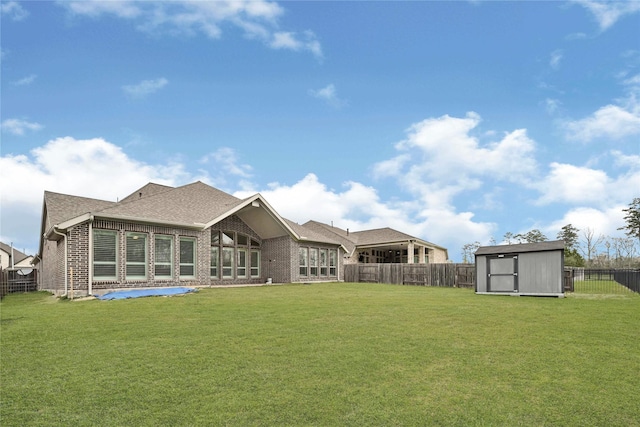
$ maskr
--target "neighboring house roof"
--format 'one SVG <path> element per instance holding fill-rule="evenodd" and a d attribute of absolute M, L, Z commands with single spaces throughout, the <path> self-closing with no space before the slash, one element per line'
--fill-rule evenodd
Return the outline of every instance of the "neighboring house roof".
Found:
<path fill-rule="evenodd" d="M 231 215 L 235 214 L 256 231 L 260 230 L 263 237 L 267 238 L 280 236 L 288 234 L 299 240 L 306 240 L 336 244 L 340 243 L 319 234 L 314 234 L 292 222 L 284 219 L 274 210 L 259 193 L 242 200 L 199 181 L 176 188 L 150 183 L 118 202 L 111 202 L 49 192 L 45 192 L 43 212 L 42 235 L 54 239 L 58 238 L 54 230 L 62 230 L 95 218 L 166 225 L 203 230 Z M 42 241 L 39 253 L 42 254 Z"/>
<path fill-rule="evenodd" d="M 12 255 L 12 251 L 13 249 L 13 264 L 17 264 L 30 257 L 32 257 L 30 255 L 26 255 L 26 254 L 16 249 L 15 247 L 12 249 L 11 246 L 4 243 L 0 242 L 0 250 L 1 250 L 10 256 Z"/>
<path fill-rule="evenodd" d="M 548 241 L 532 243 L 490 246 L 479 247 L 475 253 L 475 255 L 484 255 L 503 254 L 518 253 L 537 252 L 546 251 L 563 250 L 565 247 L 563 240 L 558 240 L 556 241 Z"/>
<path fill-rule="evenodd" d="M 330 236 L 327 236 L 314 230 L 298 224 L 292 221 L 285 219 L 289 226 L 300 236 L 301 240 L 317 242 L 332 243 L 340 245 L 342 243 L 337 239 L 335 239 Z"/>
<path fill-rule="evenodd" d="M 315 221 L 308 221 L 304 227 L 326 235 L 330 235 L 342 243 L 348 250 L 351 254 L 356 248 L 386 245 L 391 245 L 408 242 L 410 240 L 427 247 L 441 249 L 446 251 L 446 248 L 396 230 L 388 227 L 384 228 L 352 232 L 335 227 L 331 225 L 322 223 Z"/>

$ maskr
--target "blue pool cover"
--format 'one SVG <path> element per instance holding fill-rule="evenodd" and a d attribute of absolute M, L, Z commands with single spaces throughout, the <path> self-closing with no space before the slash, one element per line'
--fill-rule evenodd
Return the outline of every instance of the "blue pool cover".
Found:
<path fill-rule="evenodd" d="M 150 296 L 165 296 L 180 295 L 197 291 L 194 288 L 180 287 L 174 288 L 143 289 L 136 290 L 120 291 L 110 292 L 96 298 L 100 300 L 106 300 L 125 299 L 145 297 Z"/>

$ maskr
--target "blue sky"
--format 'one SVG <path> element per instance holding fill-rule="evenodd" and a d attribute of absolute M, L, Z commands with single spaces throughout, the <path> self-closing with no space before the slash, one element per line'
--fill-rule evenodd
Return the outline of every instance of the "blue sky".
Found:
<path fill-rule="evenodd" d="M 0 239 L 30 253 L 36 253 L 44 190 L 111 200 L 123 197 L 150 181 L 176 186 L 200 180 L 242 198 L 260 191 L 281 215 L 300 223 L 313 219 L 356 230 L 389 226 L 448 248 L 451 259 L 460 260 L 464 243 L 501 241 L 506 232 L 519 233 L 538 228 L 552 240 L 565 223 L 611 237 L 622 237 L 623 210 L 640 192 L 640 2 L 459 2 L 266 2 L 159 2 L 26 2 L 2 1 L 1 142 L 0 176 L 2 211 Z"/>

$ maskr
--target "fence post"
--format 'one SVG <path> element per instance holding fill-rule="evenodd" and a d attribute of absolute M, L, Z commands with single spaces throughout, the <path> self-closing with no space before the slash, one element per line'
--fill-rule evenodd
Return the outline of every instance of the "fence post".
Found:
<path fill-rule="evenodd" d="M 70 298 L 72 301 L 74 297 L 73 284 L 73 267 L 70 267 L 70 275 L 69 273 L 70 279 Z"/>

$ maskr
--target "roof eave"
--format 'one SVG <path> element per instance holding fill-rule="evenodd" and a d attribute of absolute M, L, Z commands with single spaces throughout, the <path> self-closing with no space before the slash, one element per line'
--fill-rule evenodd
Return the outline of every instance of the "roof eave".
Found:
<path fill-rule="evenodd" d="M 232 208 L 203 225 L 205 229 L 238 212 L 242 209 L 259 200 L 265 207 L 265 211 L 275 219 L 279 224 L 282 227 L 293 237 L 297 240 L 303 240 L 302 236 L 298 235 L 261 195 L 260 193 L 256 193 L 256 194 L 244 200 Z"/>

